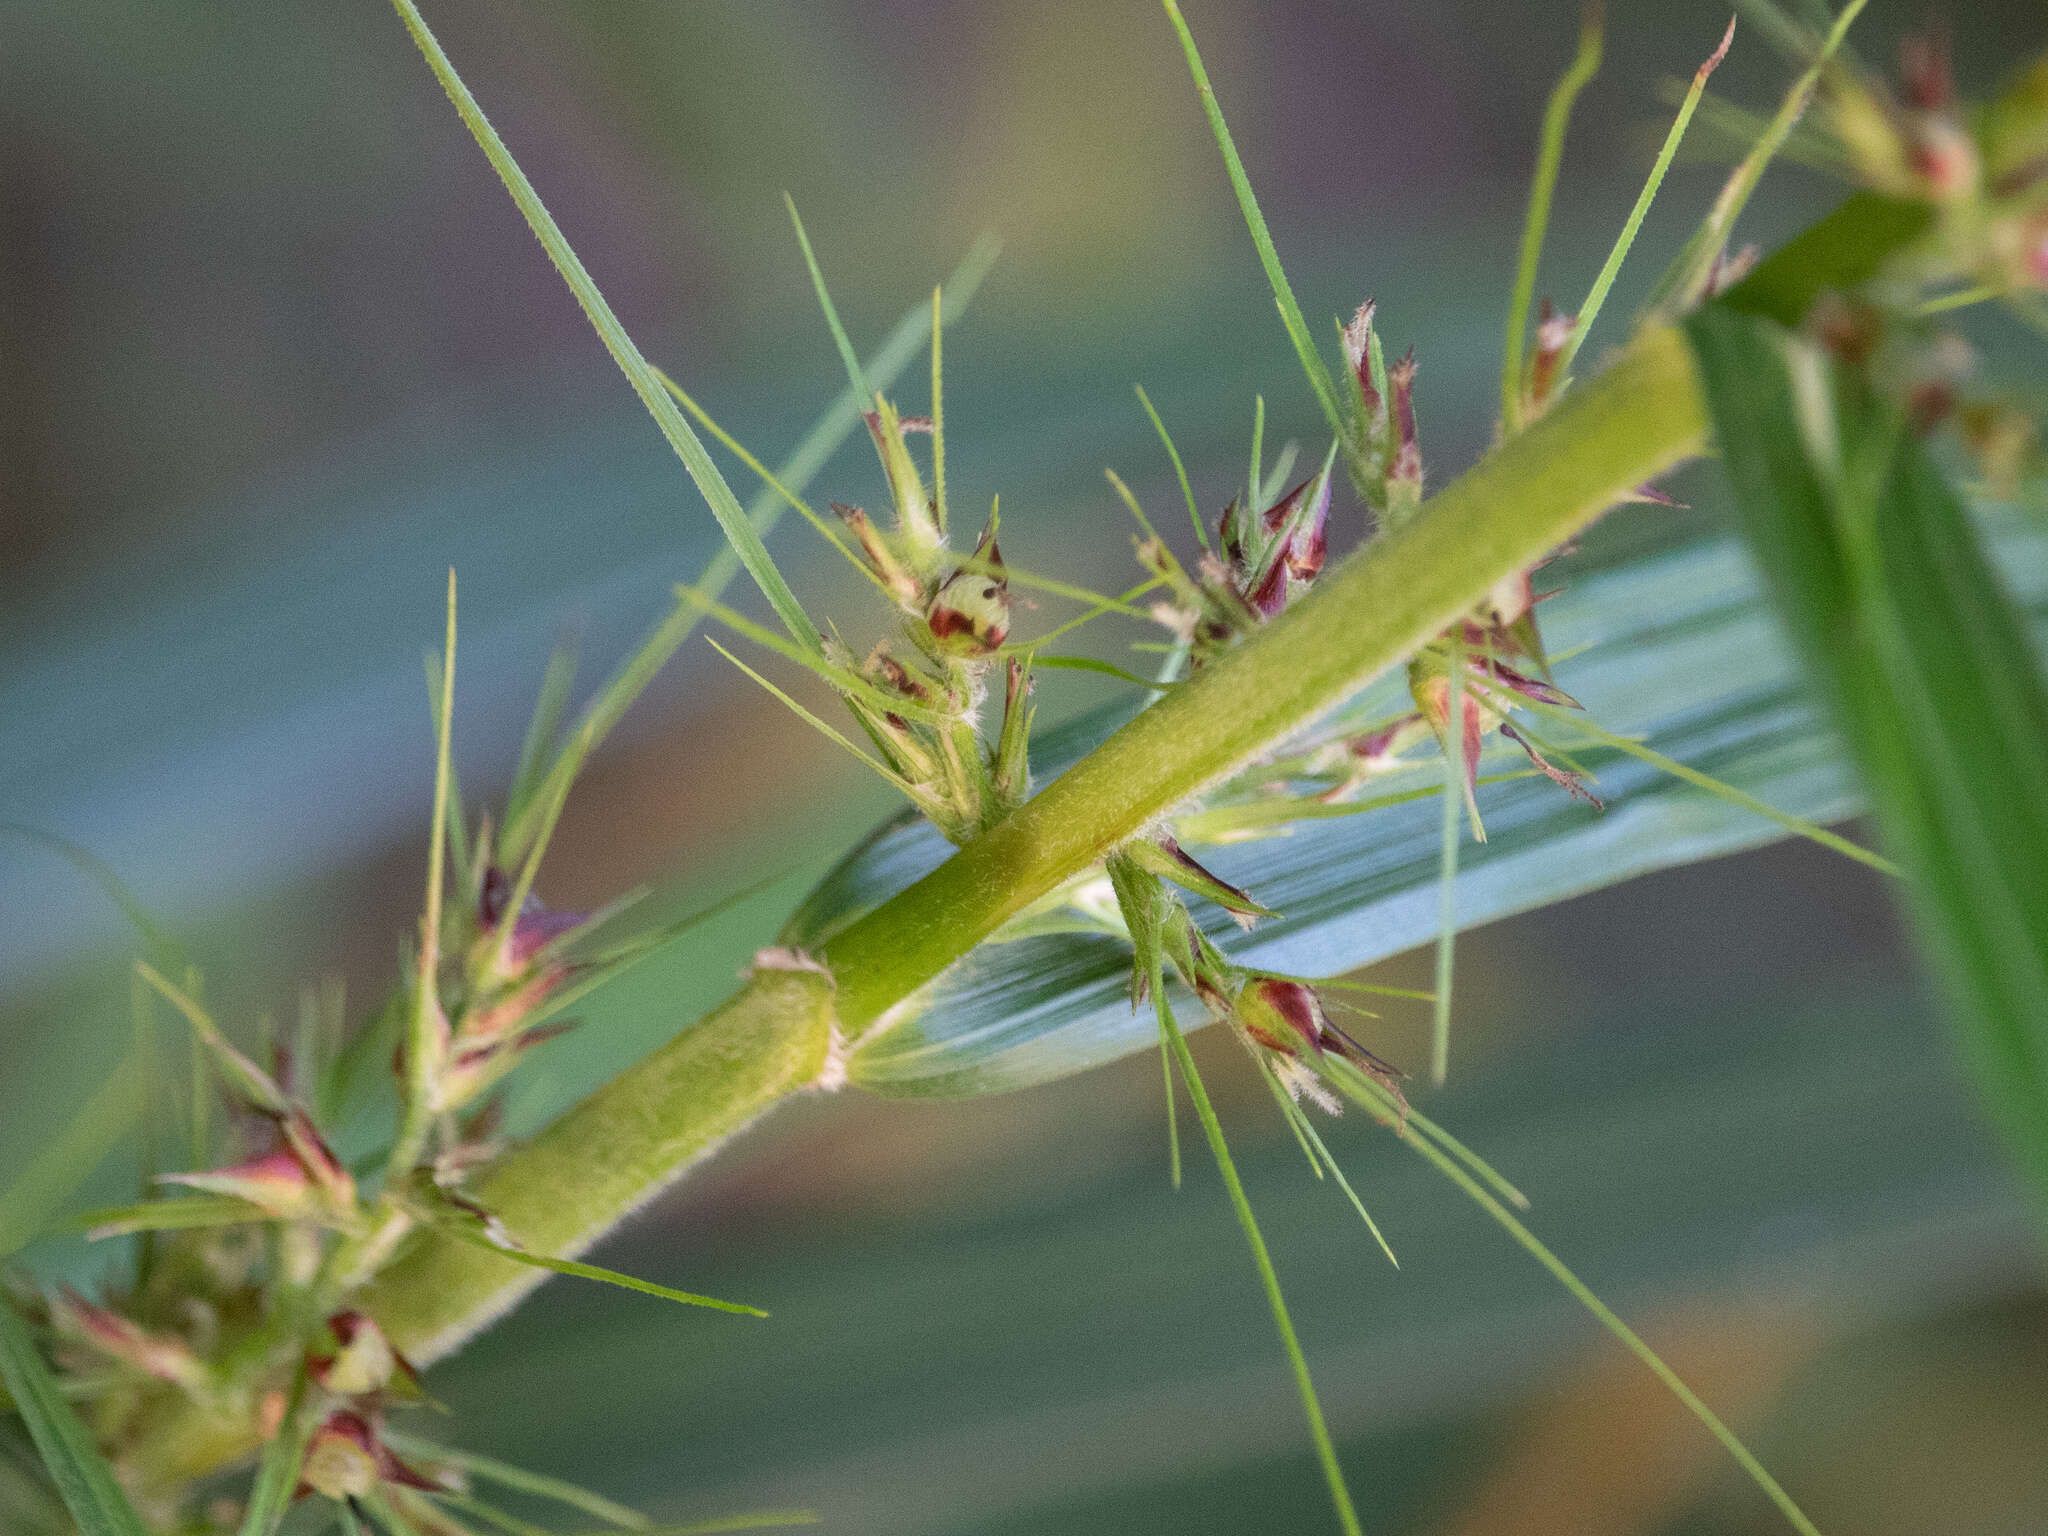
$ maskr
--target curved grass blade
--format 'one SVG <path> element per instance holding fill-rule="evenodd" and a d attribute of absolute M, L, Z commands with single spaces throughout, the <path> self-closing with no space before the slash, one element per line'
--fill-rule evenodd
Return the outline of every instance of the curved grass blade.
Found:
<path fill-rule="evenodd" d="M 462 80 L 412 0 L 392 0 L 397 11 L 438 80 L 625 376 L 686 468 L 738 556 L 796 642 L 815 652 L 822 652 L 822 639 L 766 550 L 765 545 L 702 444 L 615 315 L 555 221 Z"/>
<path fill-rule="evenodd" d="M 11 1307 L 0 1299 L 0 1374 L 63 1501 L 84 1536 L 147 1536 L 146 1528 L 120 1489 L 110 1467 L 37 1350 L 25 1324 Z"/>

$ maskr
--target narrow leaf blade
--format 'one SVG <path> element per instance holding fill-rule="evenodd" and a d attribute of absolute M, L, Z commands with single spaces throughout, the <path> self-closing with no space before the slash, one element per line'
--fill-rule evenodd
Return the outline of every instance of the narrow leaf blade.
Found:
<path fill-rule="evenodd" d="M 0 1373 L 65 1504 L 84 1536 L 147 1536 L 145 1526 L 118 1486 L 111 1468 L 69 1402 L 65 1400 L 55 1378 L 37 1350 L 25 1324 L 12 1308 L 0 1301 Z"/>

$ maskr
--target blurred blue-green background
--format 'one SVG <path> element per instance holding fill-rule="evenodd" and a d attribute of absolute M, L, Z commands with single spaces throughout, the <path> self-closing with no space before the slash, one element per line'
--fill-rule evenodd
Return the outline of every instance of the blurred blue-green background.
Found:
<path fill-rule="evenodd" d="M 14 3 L 0 22 L 0 816 L 92 847 L 188 940 L 226 1017 L 290 1016 L 303 980 L 344 975 L 358 1016 L 383 988 L 416 905 L 432 764 L 419 656 L 438 636 L 445 569 L 463 581 L 457 760 L 473 802 L 504 785 L 546 654 L 566 632 L 599 677 L 715 549 L 715 528 L 385 7 L 376 3 Z M 963 503 L 1002 492 L 1010 560 L 1107 587 L 1130 569 L 1127 525 L 1100 478 L 1107 463 L 1162 509 L 1174 491 L 1130 383 L 1147 385 L 1213 511 L 1241 475 L 1254 393 L 1270 402 L 1269 441 L 1316 425 L 1164 18 L 1150 0 L 440 0 L 427 14 L 640 344 L 767 458 L 789 446 L 839 382 L 779 197 L 795 194 L 855 336 L 870 346 L 988 228 L 1005 253 L 947 350 L 951 482 Z M 1321 1530 L 1327 1511 L 1248 1263 L 1209 1170 L 1168 1192 L 1156 1062 L 1140 1061 L 1012 1098 L 937 1106 L 813 1100 L 786 1109 L 607 1247 L 608 1263 L 771 1308 L 759 1326 L 559 1284 L 434 1376 L 463 1440 L 683 1517 L 806 1504 L 841 1532 Z M 2048 1309 L 2027 1217 L 1968 1101 L 1876 881 L 1815 850 L 1784 847 L 1646 880 L 1481 932 L 1461 949 L 1462 1071 L 1440 1110 L 1535 1196 L 1538 1228 L 1734 1419 L 1828 1531 L 2019 1533 L 2048 1529 Z M 1361 1125 L 1335 1133 L 1405 1264 L 1389 1272 L 1214 1039 L 1203 1041 L 1372 1529 L 1436 1533 L 1765 1532 L 1776 1518 L 1675 1407 L 1498 1234 Z M 1376 298 L 1389 343 L 1418 348 L 1423 445 L 1439 483 L 1487 443 L 1505 294 L 1541 101 L 1573 45 L 1569 3 L 1193 2 L 1189 12 L 1310 315 Z M 592 1002 L 585 1028 L 528 1069 L 515 1110 L 530 1124 L 718 998 L 804 885 L 889 802 L 697 643 L 638 708 L 573 801 L 542 886 L 569 908 L 650 884 L 649 914 L 683 911 L 772 873 L 788 875 Z M 32 1156 L 117 1058 L 126 1026 L 126 934 L 98 893 L 45 851 L 0 844 L 0 1176 Z M 1664 122 L 1659 82 L 1689 74 L 1727 19 L 1714 5 L 1620 3 L 1572 135 L 1543 291 L 1576 298 L 1633 195 Z M 2013 0 L 1956 15 L 1958 75 L 1980 92 L 2045 36 L 2036 5 Z M 1674 171 L 1617 317 L 1713 192 L 1714 165 Z M 1792 166 L 1773 173 L 1744 233 L 1768 241 L 1824 207 L 1833 190 Z M 776 541 L 800 588 L 857 626 L 861 593 L 792 525 Z M 1714 84 L 1752 106 L 1775 100 L 1787 63 L 1747 30 Z M 1667 538 L 1717 520 L 1713 475 L 1689 475 L 1690 513 L 1634 513 L 1608 540 Z M 874 498 L 878 476 L 856 443 L 817 482 L 821 496 Z M 1878 1 L 1858 37 L 1880 63 L 1918 10 Z M 1416 1062 L 1420 1020 L 1391 1015 L 1375 1048 Z M 1102 697 L 1094 678 L 1047 689 L 1053 715 Z"/>

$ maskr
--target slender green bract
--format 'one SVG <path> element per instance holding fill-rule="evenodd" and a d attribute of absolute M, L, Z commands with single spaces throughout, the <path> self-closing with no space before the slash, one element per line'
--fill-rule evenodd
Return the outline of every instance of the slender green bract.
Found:
<path fill-rule="evenodd" d="M 307 1404 L 308 1375 L 302 1367 L 296 1377 L 281 1425 L 262 1457 L 238 1536 L 272 1536 L 289 1508 L 303 1462 L 305 1448 L 313 1427 Z"/>
<path fill-rule="evenodd" d="M 1424 1133 L 1403 1136 L 1404 1143 L 1474 1201 L 1575 1298 L 1698 1419 L 1802 1536 L 1821 1536 L 1817 1528 L 1786 1491 L 1735 1434 L 1660 1356 L 1509 1210 L 1481 1181 L 1499 1183 L 1482 1164 L 1472 1171 L 1458 1155 L 1463 1148 L 1423 1122 L 1416 1127 Z M 1382 1116 L 1396 1111 L 1383 1091 L 1356 1074 L 1338 1080 L 1348 1096 Z"/>
<path fill-rule="evenodd" d="M 63 1395 L 19 1316 L 4 1301 L 0 1301 L 0 1374 L 65 1504 L 84 1536 L 147 1536 L 146 1528 L 114 1480 L 113 1473 L 83 1423 Z"/>

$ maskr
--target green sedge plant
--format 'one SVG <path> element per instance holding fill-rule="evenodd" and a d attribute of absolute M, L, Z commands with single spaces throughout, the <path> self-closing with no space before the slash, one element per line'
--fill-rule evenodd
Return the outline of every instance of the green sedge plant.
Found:
<path fill-rule="evenodd" d="M 1138 392 L 1184 496 L 1194 547 L 1179 550 L 1113 469 L 1106 490 L 1132 517 L 1134 570 L 1097 585 L 1017 569 L 1000 554 L 1000 503 L 973 514 L 949 501 L 942 346 L 995 253 L 985 241 L 864 361 L 839 319 L 808 231 L 789 211 L 848 384 L 794 455 L 772 471 L 634 345 L 410 0 L 397 15 L 726 533 L 729 543 L 571 725 L 572 660 L 551 663 L 506 800 L 493 812 L 465 804 L 455 771 L 457 575 L 426 681 L 437 760 L 423 907 L 396 987 L 364 1018 L 331 989 L 309 989 L 297 1028 L 253 1040 L 213 1013 L 198 974 L 138 908 L 134 1053 L 63 1141 L 0 1198 L 0 1253 L 60 1229 L 130 1244 L 124 1270 L 95 1297 L 12 1273 L 0 1315 L 6 1406 L 46 1471 L 17 1492 L 34 1532 L 269 1536 L 288 1519 L 395 1536 L 542 1530 L 498 1507 L 499 1491 L 555 1502 L 565 1528 L 654 1529 L 605 1496 L 462 1451 L 423 1429 L 421 1372 L 557 1273 L 618 1286 L 761 1328 L 758 1309 L 592 1266 L 578 1255 L 731 1135 L 789 1097 L 853 1085 L 885 1093 L 994 1093 L 1157 1045 L 1174 1184 L 1184 1094 L 1249 1247 L 1341 1531 L 1364 1530 L 1266 1243 L 1185 1033 L 1213 1021 L 1231 1032 L 1318 1177 L 1339 1190 L 1389 1262 L 1398 1253 L 1317 1124 L 1348 1105 L 1378 1124 L 1482 1210 L 1687 1405 L 1795 1531 L 1817 1527 L 1732 1431 L 1537 1237 L 1513 1183 L 1411 1101 L 1406 1073 L 1371 1049 L 1370 989 L 1341 975 L 1376 956 L 1340 920 L 1400 891 L 1432 898 L 1436 985 L 1386 999 L 1433 1013 L 1432 1085 L 1449 1070 L 1457 928 L 1656 865 L 1655 849 L 1582 861 L 1568 883 L 1473 899 L 1470 873 L 1510 853 L 1573 848 L 1609 806 L 1689 795 L 1694 837 L 1665 862 L 1797 834 L 1900 883 L 1996 1122 L 2048 1198 L 2048 939 L 2040 900 L 2048 827 L 2026 810 L 2048 769 L 2048 709 L 2027 627 L 2048 603 L 2040 553 L 1966 514 L 1940 461 L 2006 488 L 2039 470 L 2033 422 L 1962 373 L 1944 316 L 1979 303 L 2039 321 L 2048 272 L 2048 61 L 1981 108 L 1959 103 L 1937 47 L 1916 42 L 1895 86 L 1841 52 L 1862 0 L 1813 29 L 1762 5 L 1801 71 L 1775 114 L 1756 118 L 1721 195 L 1608 357 L 1587 368 L 1585 344 L 1735 30 L 1705 48 L 1639 199 L 1576 309 L 1531 311 L 1571 106 L 1602 54 L 1596 8 L 1546 114 L 1508 313 L 1497 442 L 1474 467 L 1427 495 L 1414 352 L 1389 360 L 1370 299 L 1336 323 L 1334 364 L 1301 311 L 1185 17 L 1165 4 L 1328 442 L 1266 459 L 1263 399 L 1241 494 L 1205 516 L 1166 422 Z M 666 660 L 708 620 L 729 633 L 719 650 L 906 801 L 799 905 L 732 997 L 531 1137 L 508 1140 L 497 1121 L 503 1081 L 564 1025 L 565 1010 L 674 934 L 631 930 L 631 898 L 596 912 L 551 911 L 537 895 L 544 858 L 580 770 Z M 1760 749 L 1834 756 L 1810 711 L 1782 739 L 1798 679 L 1697 678 L 1660 622 L 1692 599 L 1695 567 L 1623 571 L 1587 584 L 1585 646 L 1553 651 L 1538 573 L 1579 531 L 1616 506 L 1667 500 L 1656 481 L 1717 442 L 1776 607 L 1861 780 L 1773 797 Z M 1744 202 L 1796 127 L 1862 184 L 1839 210 L 1765 260 L 1729 244 Z M 158 1097 L 160 1020 L 183 1032 L 191 1092 L 151 1143 L 181 1152 L 130 1205 L 67 1212 L 78 1179 Z M 887 637 L 860 653 L 782 577 L 765 539 L 787 508 L 862 574 Z M 1124 700 L 1059 732 L 1034 732 L 1034 692 L 1047 676 L 1078 667 L 1122 681 Z M 1341 882 L 1318 927 L 1274 893 L 1307 868 L 1357 857 L 1362 841 L 1410 855 L 1399 871 Z M 804 499 L 835 446 L 864 430 L 882 471 L 874 507 Z M 1061 650 L 1076 627 L 1116 617 L 1139 627 L 1128 667 Z M 1648 656 L 1656 697 L 1631 701 L 1601 685 L 1603 643 Z M 1328 514 L 1341 493 L 1366 507 L 1374 530 L 1360 549 L 1332 558 Z M 1017 632 L 1013 588 L 1072 608 L 1037 635 Z M 1877 811 L 1881 852 L 1822 826 L 1865 802 Z M 929 344 L 926 408 L 907 411 L 890 392 Z M 1037 1001 L 1007 1013 L 987 975 L 1034 974 Z M 723 601 L 742 569 L 769 604 L 771 627 Z M 762 483 L 743 506 L 704 437 Z M 766 1511 L 688 1529 L 802 1523 L 803 1511 Z M 837 719 L 801 702 L 791 668 L 836 701 Z M 1686 750 L 1709 715 L 1722 740 L 1710 762 Z M 118 894 L 120 884 L 79 849 L 64 852 Z"/>

